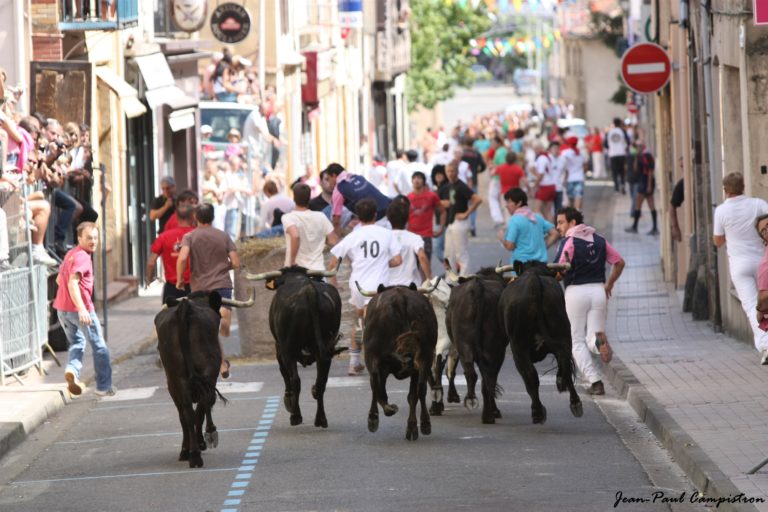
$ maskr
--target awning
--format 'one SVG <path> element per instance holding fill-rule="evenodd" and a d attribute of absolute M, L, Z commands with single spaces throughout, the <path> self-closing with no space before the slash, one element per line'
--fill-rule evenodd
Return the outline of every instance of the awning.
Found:
<path fill-rule="evenodd" d="M 109 68 L 103 66 L 95 67 L 96 76 L 100 79 L 113 90 L 120 100 L 123 111 L 128 118 L 134 118 L 146 113 L 146 108 L 142 102 L 138 99 L 138 91 L 126 82 Z"/>
<path fill-rule="evenodd" d="M 197 106 L 198 100 L 185 94 L 176 84 L 165 56 L 161 52 L 148 55 L 135 57 L 134 59 L 138 65 L 146 87 L 145 96 L 150 107 L 154 109 L 161 105 L 166 104 L 173 110 L 178 110 Z"/>
<path fill-rule="evenodd" d="M 186 108 L 188 109 L 175 110 L 171 113 L 168 119 L 169 124 L 172 131 L 175 132 L 196 126 L 195 125 L 195 112 L 194 108 Z"/>

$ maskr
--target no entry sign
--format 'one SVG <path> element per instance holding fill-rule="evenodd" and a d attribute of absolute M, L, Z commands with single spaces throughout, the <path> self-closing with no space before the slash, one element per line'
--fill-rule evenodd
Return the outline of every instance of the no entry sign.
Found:
<path fill-rule="evenodd" d="M 658 45 L 651 43 L 642 43 L 633 46 L 626 51 L 622 57 L 621 68 L 622 77 L 627 87 L 638 93 L 645 94 L 656 92 L 665 86 L 670 79 L 671 69 L 670 60 L 665 50 Z"/>

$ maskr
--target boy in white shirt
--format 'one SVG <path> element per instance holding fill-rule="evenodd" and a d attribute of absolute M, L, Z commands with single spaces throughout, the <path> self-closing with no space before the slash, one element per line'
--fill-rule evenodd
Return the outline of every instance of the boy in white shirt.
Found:
<path fill-rule="evenodd" d="M 376 290 L 381 283 L 387 287 L 390 283 L 389 276 L 390 268 L 400 265 L 403 261 L 400 253 L 401 247 L 391 230 L 375 225 L 377 206 L 375 200 L 366 198 L 357 202 L 355 212 L 362 225 L 354 230 L 336 245 L 331 251 L 332 256 L 327 269 L 335 269 L 339 260 L 348 257 L 351 261 L 352 270 L 349 281 L 350 303 L 356 308 L 357 322 L 353 325 L 350 346 L 350 364 L 348 374 L 352 376 L 361 374 L 364 368 L 360 361 L 361 346 L 357 342 L 355 335 L 359 324 L 361 329 L 366 307 L 371 298 L 360 295 L 356 282 L 365 290 Z M 335 276 L 330 281 L 337 286 Z"/>
<path fill-rule="evenodd" d="M 285 266 L 297 265 L 312 270 L 324 270 L 323 250 L 327 239 L 329 245 L 334 245 L 338 242 L 338 238 L 329 219 L 322 212 L 312 211 L 308 209 L 312 191 L 308 185 L 301 183 L 293 187 L 293 199 L 295 203 L 295 210 L 282 216 L 282 222 L 286 238 L 286 249 Z"/>
<path fill-rule="evenodd" d="M 409 217 L 410 203 L 405 197 L 393 200 L 387 209 L 387 217 L 392 227 L 392 233 L 401 246 L 400 254 L 402 258 L 402 264 L 396 267 L 390 268 L 389 279 L 392 286 L 399 285 L 408 286 L 412 283 L 418 284 L 431 277 L 430 263 L 427 258 L 422 237 L 405 229 Z"/>

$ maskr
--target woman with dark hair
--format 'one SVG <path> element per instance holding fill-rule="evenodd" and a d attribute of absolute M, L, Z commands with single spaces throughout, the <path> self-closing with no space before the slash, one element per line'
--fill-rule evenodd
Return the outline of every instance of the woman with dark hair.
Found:
<path fill-rule="evenodd" d="M 431 174 L 432 189 L 436 194 L 443 184 L 447 183 L 447 177 L 444 165 L 438 165 L 433 166 Z M 432 250 L 439 262 L 442 262 L 444 258 L 445 236 L 445 232 L 441 225 L 440 235 L 432 238 Z M 441 221 L 439 212 L 436 209 L 435 216 L 436 222 L 440 223 Z"/>

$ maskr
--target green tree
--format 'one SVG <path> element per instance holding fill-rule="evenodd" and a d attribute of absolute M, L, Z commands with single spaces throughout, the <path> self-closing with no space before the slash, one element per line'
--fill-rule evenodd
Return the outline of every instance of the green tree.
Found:
<path fill-rule="evenodd" d="M 413 110 L 418 106 L 433 108 L 437 103 L 453 96 L 455 87 L 469 87 L 475 82 L 475 76 L 470 67 L 477 61 L 469 52 L 469 40 L 482 34 L 492 25 L 482 1 L 475 10 L 469 2 L 452 2 L 448 4 L 443 0 L 411 0 L 410 5 L 412 11 L 411 26 L 411 66 L 407 74 L 407 97 L 409 110 Z"/>

